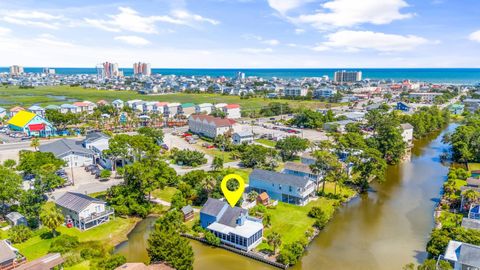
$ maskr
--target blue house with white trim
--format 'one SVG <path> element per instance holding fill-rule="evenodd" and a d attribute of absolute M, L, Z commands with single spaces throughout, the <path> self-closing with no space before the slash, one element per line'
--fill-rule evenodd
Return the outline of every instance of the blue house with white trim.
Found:
<path fill-rule="evenodd" d="M 200 211 L 200 223 L 203 228 L 211 232 L 220 239 L 223 244 L 242 250 L 248 251 L 254 248 L 261 243 L 263 235 L 263 225 L 261 220 L 256 218 L 250 217 L 247 210 L 239 207 L 231 207 L 227 202 L 216 199 L 209 198 Z"/>

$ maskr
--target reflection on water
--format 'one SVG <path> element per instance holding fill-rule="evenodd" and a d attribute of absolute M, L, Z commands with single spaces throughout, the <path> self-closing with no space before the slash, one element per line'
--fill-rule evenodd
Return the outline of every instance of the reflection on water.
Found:
<path fill-rule="evenodd" d="M 424 251 L 430 232 L 433 227 L 433 209 L 440 196 L 440 190 L 448 170 L 447 165 L 441 164 L 438 156 L 448 147 L 441 142 L 442 133 L 415 142 L 415 146 L 412 150 L 410 160 L 396 166 L 390 166 L 387 171 L 386 183 L 374 184 L 369 192 L 355 199 L 340 210 L 326 228 L 310 245 L 300 264 L 296 265 L 293 269 L 398 269 L 410 262 L 421 262 L 426 256 Z M 275 269 L 221 249 L 211 247 L 191 241 L 195 254 L 194 269 L 227 269 L 231 270 L 250 269 Z M 129 261 L 147 261 L 146 240 L 154 219 L 150 218 L 141 222 L 129 236 L 129 240 L 118 247 L 116 251 L 127 256 Z M 447 130 L 452 130 L 456 125 L 450 125 Z"/>

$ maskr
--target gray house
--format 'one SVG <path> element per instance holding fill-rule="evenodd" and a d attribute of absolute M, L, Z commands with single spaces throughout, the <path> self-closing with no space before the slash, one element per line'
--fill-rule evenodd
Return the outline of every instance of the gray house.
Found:
<path fill-rule="evenodd" d="M 14 226 L 23 225 L 27 226 L 28 223 L 27 222 L 26 218 L 21 214 L 17 212 L 11 212 L 5 216 L 8 222 L 12 227 Z"/>
<path fill-rule="evenodd" d="M 105 202 L 80 193 L 68 192 L 56 200 L 56 205 L 61 209 L 66 221 L 66 225 L 76 227 L 82 230 L 86 230 L 107 222 L 114 213 L 113 209 L 107 207 Z"/>
<path fill-rule="evenodd" d="M 455 270 L 466 269 L 480 269 L 480 246 L 470 244 L 452 240 L 451 239 L 443 257 L 446 260 L 450 262 L 453 266 Z"/>
<path fill-rule="evenodd" d="M 13 247 L 12 246 L 7 240 L 0 240 L 0 269 L 12 269 L 15 267 L 25 259 L 19 254 L 18 250 Z"/>
<path fill-rule="evenodd" d="M 291 174 L 287 174 L 281 173 L 258 169 L 254 169 L 249 177 L 249 188 L 260 194 L 266 192 L 269 196 L 272 199 L 287 203 L 305 206 L 311 198 L 315 196 L 316 183 L 310 177 L 303 177 Z"/>
<path fill-rule="evenodd" d="M 39 150 L 42 152 L 49 152 L 53 153 L 56 157 L 65 161 L 68 167 L 77 167 L 89 165 L 94 163 L 94 153 L 91 149 L 87 149 L 82 146 L 82 143 L 83 142 L 69 139 L 63 139 L 44 145 L 40 145 Z"/>

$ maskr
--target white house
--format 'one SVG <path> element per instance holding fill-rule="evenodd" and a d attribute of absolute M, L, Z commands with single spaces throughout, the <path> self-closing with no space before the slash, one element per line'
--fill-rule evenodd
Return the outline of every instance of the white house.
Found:
<path fill-rule="evenodd" d="M 238 104 L 229 104 L 225 106 L 222 109 L 225 114 L 227 118 L 236 119 L 241 118 L 241 112 L 240 105 Z"/>
<path fill-rule="evenodd" d="M 400 126 L 402 134 L 403 141 L 409 144 L 411 144 L 413 140 L 413 129 L 414 129 L 412 125 L 408 123 L 404 123 L 406 124 L 401 124 Z"/>
<path fill-rule="evenodd" d="M 215 117 L 208 115 L 191 115 L 188 120 L 189 130 L 194 133 L 210 138 L 214 138 L 219 135 L 223 135 L 228 132 L 232 131 L 233 125 L 236 122 L 232 119 Z"/>
<path fill-rule="evenodd" d="M 79 112 L 93 113 L 94 109 L 96 106 L 96 104 L 92 102 L 88 101 L 84 101 L 82 102 L 75 102 L 73 105 L 77 107 Z"/>
<path fill-rule="evenodd" d="M 65 161 L 68 167 L 77 167 L 89 165 L 94 163 L 94 153 L 92 150 L 82 147 L 82 142 L 69 139 L 63 139 L 44 145 L 40 145 L 39 150 L 42 152 L 49 152 L 53 153 L 56 157 Z"/>
<path fill-rule="evenodd" d="M 70 104 L 64 104 L 60 105 L 60 112 L 64 114 L 69 113 L 79 113 L 80 111 L 80 110 L 77 106 Z"/>
<path fill-rule="evenodd" d="M 179 110 L 179 107 L 182 105 L 179 103 L 169 103 L 164 106 L 164 114 L 168 116 L 168 117 L 172 117 L 178 114 Z"/>
<path fill-rule="evenodd" d="M 124 105 L 124 102 L 122 100 L 118 99 L 117 99 L 113 101 L 112 104 L 113 107 L 118 110 L 123 109 Z"/>
<path fill-rule="evenodd" d="M 308 90 L 309 89 L 298 86 L 294 86 L 296 87 L 286 87 L 283 91 L 284 96 L 287 97 L 295 97 L 306 96 L 308 92 Z"/>
<path fill-rule="evenodd" d="M 65 222 L 68 227 L 69 223 L 73 226 L 82 230 L 86 230 L 92 228 L 109 221 L 109 217 L 114 213 L 113 209 L 107 207 L 105 202 L 80 193 L 68 192 L 56 200 L 56 204 L 61 210 L 65 218 Z"/>
<path fill-rule="evenodd" d="M 29 106 L 28 111 L 29 111 L 40 116 L 44 117 L 45 115 L 45 109 L 39 106 L 35 105 L 34 105 L 30 107 Z"/>
<path fill-rule="evenodd" d="M 251 130 L 245 130 L 243 131 L 235 132 L 232 136 L 232 140 L 234 144 L 239 145 L 243 143 L 248 143 L 246 144 L 252 143 L 254 139 L 254 135 Z"/>
<path fill-rule="evenodd" d="M 212 112 L 213 105 L 210 103 L 204 103 L 196 105 L 195 110 L 196 113 L 198 114 L 202 113 L 209 114 Z"/>
<path fill-rule="evenodd" d="M 83 147 L 90 150 L 94 152 L 94 163 L 99 164 L 103 167 L 107 169 L 111 169 L 112 167 L 111 161 L 103 155 L 103 151 L 109 149 L 109 143 L 110 137 L 104 133 L 98 132 L 93 132 L 86 135 L 86 139 L 82 143 Z"/>

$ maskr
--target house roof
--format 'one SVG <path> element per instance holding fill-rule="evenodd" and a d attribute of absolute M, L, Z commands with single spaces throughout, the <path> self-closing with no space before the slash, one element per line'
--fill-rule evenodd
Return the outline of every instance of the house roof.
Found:
<path fill-rule="evenodd" d="M 305 188 L 310 181 L 308 178 L 287 174 L 280 173 L 266 170 L 258 169 L 254 169 L 248 178 L 255 179 L 271 183 L 286 185 L 294 186 L 296 187 Z"/>
<path fill-rule="evenodd" d="M 24 108 L 19 106 L 16 106 L 12 108 L 11 107 L 10 112 L 17 112 L 26 110 Z"/>
<path fill-rule="evenodd" d="M 42 107 L 35 105 L 32 106 L 27 109 L 30 111 L 35 111 L 44 110 Z"/>
<path fill-rule="evenodd" d="M 0 108 L 0 113 L 6 112 L 6 109 L 1 107 Z"/>
<path fill-rule="evenodd" d="M 479 187 L 480 185 L 480 180 L 479 178 L 469 177 L 471 178 L 467 178 L 467 186 Z"/>
<path fill-rule="evenodd" d="M 445 252 L 445 259 L 456 262 L 460 264 L 466 265 L 471 267 L 475 267 L 480 268 L 480 246 L 470 244 L 452 240 L 451 239 Z"/>
<path fill-rule="evenodd" d="M 253 132 L 250 130 L 243 130 L 241 131 L 236 132 L 233 134 L 236 134 L 241 137 L 248 137 L 253 136 Z"/>
<path fill-rule="evenodd" d="M 6 215 L 6 218 L 12 221 L 16 221 L 25 217 L 21 214 L 17 212 L 10 212 L 10 213 Z"/>
<path fill-rule="evenodd" d="M 4 262 L 6 262 L 12 260 L 16 258 L 16 255 L 14 251 L 11 247 L 6 241 L 7 240 L 0 240 L 0 264 Z"/>
<path fill-rule="evenodd" d="M 42 145 L 40 145 L 39 150 L 42 152 L 52 152 L 56 157 L 69 153 L 77 153 L 91 155 L 95 154 L 89 149 L 87 149 L 81 146 L 81 142 L 69 139 L 62 139 L 48 144 Z"/>
<path fill-rule="evenodd" d="M 49 105 L 45 107 L 45 109 L 49 109 L 56 110 L 60 109 L 60 106 L 56 105 Z"/>
<path fill-rule="evenodd" d="M 189 213 L 193 212 L 193 209 L 191 205 L 188 205 L 183 207 L 182 206 L 181 210 L 183 213 L 185 215 Z"/>
<path fill-rule="evenodd" d="M 467 218 L 464 218 L 463 217 L 461 226 L 465 228 L 470 229 L 480 230 L 480 220 Z"/>
<path fill-rule="evenodd" d="M 309 174 L 313 174 L 313 173 L 309 165 L 301 163 L 291 162 L 286 162 L 284 168 L 286 170 L 295 171 Z"/>
<path fill-rule="evenodd" d="M 8 124 L 19 127 L 23 127 L 27 124 L 36 116 L 38 116 L 35 114 L 27 111 L 21 110 L 23 111 L 20 111 L 11 118 L 8 122 Z"/>
<path fill-rule="evenodd" d="M 240 208 L 241 207 L 227 207 L 226 211 L 224 213 L 220 218 L 218 221 L 218 223 L 231 227 L 236 227 L 236 222 L 238 218 L 242 215 L 246 215 L 248 212 L 248 210 Z M 225 201 L 224 204 L 228 204 Z"/>
<path fill-rule="evenodd" d="M 208 122 L 212 122 L 218 127 L 222 127 L 231 126 L 235 123 L 237 123 L 234 120 L 226 118 L 215 117 L 210 115 L 191 115 L 190 117 L 197 121 L 200 120 L 200 121 L 207 120 Z"/>
<path fill-rule="evenodd" d="M 111 138 L 107 135 L 101 132 L 92 132 L 87 134 L 85 140 L 82 142 L 92 142 L 102 138 L 107 138 L 107 139 Z"/>
<path fill-rule="evenodd" d="M 262 193 L 258 195 L 258 199 L 260 199 L 262 201 L 268 200 L 269 199 L 269 195 L 265 192 L 262 192 Z"/>
<path fill-rule="evenodd" d="M 403 123 L 405 124 L 400 124 L 400 127 L 404 130 L 411 129 L 415 128 L 409 123 Z"/>
<path fill-rule="evenodd" d="M 211 216 L 217 216 L 220 212 L 226 205 L 226 203 L 217 199 L 209 198 L 208 199 L 206 203 L 205 203 L 200 212 Z"/>
<path fill-rule="evenodd" d="M 93 198 L 84 194 L 72 192 L 66 192 L 66 193 L 56 200 L 56 204 L 64 208 L 69 209 L 75 212 L 80 212 L 90 205 L 90 204 L 94 202 L 99 203 L 105 203 L 105 202 L 95 198 Z"/>
<path fill-rule="evenodd" d="M 60 253 L 52 253 L 44 256 L 38 259 L 31 261 L 28 262 L 14 269 L 19 270 L 49 270 L 54 268 L 54 267 L 64 263 L 64 259 L 61 255 Z"/>
<path fill-rule="evenodd" d="M 195 104 L 193 103 L 184 103 L 180 106 L 182 106 L 182 108 L 186 108 L 195 107 Z"/>
<path fill-rule="evenodd" d="M 77 107 L 77 106 L 70 104 L 64 104 L 60 105 L 61 108 L 72 109 L 76 109 Z"/>
<path fill-rule="evenodd" d="M 240 108 L 240 105 L 238 104 L 229 104 L 225 106 L 225 108 L 230 109 Z"/>

